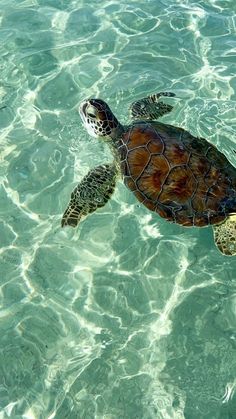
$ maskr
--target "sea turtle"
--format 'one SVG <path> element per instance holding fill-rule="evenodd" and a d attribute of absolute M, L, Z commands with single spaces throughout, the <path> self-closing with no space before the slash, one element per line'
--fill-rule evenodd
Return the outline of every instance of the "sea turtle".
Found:
<path fill-rule="evenodd" d="M 113 193 L 118 175 L 122 175 L 125 184 L 134 194 L 138 200 L 150 210 L 156 212 L 165 219 L 185 226 L 203 227 L 209 225 L 213 225 L 215 242 L 221 252 L 227 255 L 236 255 L 236 170 L 222 153 L 205 139 L 195 137 L 188 132 L 181 128 L 161 123 L 157 119 L 161 116 L 171 111 L 173 107 L 160 101 L 161 96 L 176 96 L 169 92 L 162 92 L 144 98 L 133 103 L 130 108 L 132 123 L 124 127 L 116 118 L 107 104 L 102 99 L 89 99 L 81 103 L 80 114 L 87 131 L 93 136 L 103 138 L 111 148 L 114 156 L 114 162 L 98 166 L 89 171 L 72 193 L 70 201 L 62 219 L 62 226 L 70 225 L 76 227 L 82 217 L 105 205 Z"/>

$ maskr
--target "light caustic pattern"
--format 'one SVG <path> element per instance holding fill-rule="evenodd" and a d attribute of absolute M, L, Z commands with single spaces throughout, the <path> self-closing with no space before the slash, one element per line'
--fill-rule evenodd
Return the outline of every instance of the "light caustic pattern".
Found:
<path fill-rule="evenodd" d="M 235 332 L 236 316 L 235 283 L 236 260 L 223 257 L 214 246 L 211 228 L 187 229 L 166 222 L 140 206 L 120 182 L 112 198 L 106 206 L 83 221 L 77 230 L 60 228 L 61 217 L 74 187 L 90 168 L 111 159 L 105 144 L 89 137 L 82 127 L 78 112 L 78 104 L 87 97 L 101 97 L 108 102 L 120 120 L 127 123 L 127 108 L 132 101 L 159 91 L 173 91 L 176 95 L 173 111 L 162 120 L 180 126 L 213 142 L 235 164 L 235 79 L 235 1 L 168 1 L 105 1 L 100 2 L 39 0 L 31 1 L 2 0 L 0 27 L 1 69 L 0 96 L 0 171 L 1 175 L 0 196 L 0 261 L 1 265 L 0 290 L 0 416 L 32 418 L 146 418 L 219 418 L 236 416 L 235 376 Z"/>

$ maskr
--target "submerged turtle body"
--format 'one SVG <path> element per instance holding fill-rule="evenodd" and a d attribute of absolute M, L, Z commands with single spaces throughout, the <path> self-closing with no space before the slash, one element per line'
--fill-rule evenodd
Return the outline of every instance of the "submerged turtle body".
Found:
<path fill-rule="evenodd" d="M 131 105 L 132 124 L 128 126 L 121 125 L 105 102 L 100 99 L 90 99 L 82 103 L 80 109 L 80 114 L 84 124 L 91 135 L 103 138 L 107 141 L 113 151 L 114 159 L 112 163 L 96 167 L 90 171 L 72 193 L 71 199 L 62 219 L 62 226 L 68 225 L 76 226 L 82 217 L 87 215 L 105 204 L 112 194 L 118 175 L 122 175 L 125 184 L 134 194 L 138 200 L 150 210 L 158 213 L 161 217 L 184 226 L 194 226 L 201 227 L 213 224 L 215 242 L 221 252 L 227 255 L 236 255 L 236 176 L 236 170 L 229 162 L 226 157 L 205 139 L 195 137 L 183 129 L 158 122 L 157 118 L 172 110 L 172 106 L 159 101 L 160 96 L 175 96 L 171 93 L 162 92 L 137 101 Z"/>
<path fill-rule="evenodd" d="M 124 176 L 124 181 L 126 185 L 145 206 L 170 221 L 187 226 L 202 226 L 221 223 L 232 210 L 236 211 L 236 170 L 232 168 L 226 157 L 213 146 L 202 139 L 197 139 L 183 129 L 155 122 L 144 121 L 132 124 L 122 135 L 118 149 L 121 161 L 121 170 Z"/>

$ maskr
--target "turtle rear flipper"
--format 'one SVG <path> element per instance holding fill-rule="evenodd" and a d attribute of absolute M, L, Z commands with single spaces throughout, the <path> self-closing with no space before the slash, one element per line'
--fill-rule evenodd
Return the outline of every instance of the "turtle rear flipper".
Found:
<path fill-rule="evenodd" d="M 116 182 L 117 172 L 116 166 L 113 164 L 107 164 L 98 166 L 88 172 L 87 174 L 77 186 L 71 194 L 71 198 L 62 218 L 61 225 L 63 227 L 68 225 L 74 227 L 76 227 L 82 218 L 95 211 L 99 208 L 104 206 L 110 198 L 114 190 Z"/>
<path fill-rule="evenodd" d="M 162 96 L 170 97 L 174 97 L 176 94 L 169 92 L 159 92 L 161 93 L 154 94 L 147 97 L 139 100 L 133 103 L 130 108 L 130 112 L 132 119 L 138 119 L 153 120 L 157 119 L 167 113 L 171 112 L 174 107 L 163 102 L 159 102 L 159 98 Z"/>
<path fill-rule="evenodd" d="M 219 250 L 225 255 L 232 256 L 236 255 L 236 214 L 229 216 L 224 222 L 218 225 L 213 225 L 214 237 L 215 243 Z"/>

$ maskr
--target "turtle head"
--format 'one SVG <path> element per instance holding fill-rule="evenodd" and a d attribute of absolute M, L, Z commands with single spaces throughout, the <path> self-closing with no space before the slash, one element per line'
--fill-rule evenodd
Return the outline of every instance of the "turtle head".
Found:
<path fill-rule="evenodd" d="M 118 136 L 120 131 L 122 131 L 122 127 L 116 118 L 107 104 L 103 100 L 99 99 L 89 99 L 81 103 L 79 111 L 84 125 L 91 136 L 97 137 L 115 138 Z"/>

